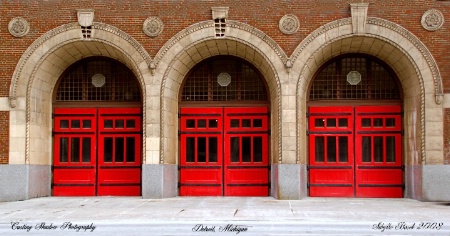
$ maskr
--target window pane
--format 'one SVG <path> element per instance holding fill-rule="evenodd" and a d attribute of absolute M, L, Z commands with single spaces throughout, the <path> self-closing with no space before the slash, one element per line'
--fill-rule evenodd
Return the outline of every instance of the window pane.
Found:
<path fill-rule="evenodd" d="M 327 121 L 327 127 L 336 127 L 336 119 L 334 118 L 328 118 Z"/>
<path fill-rule="evenodd" d="M 339 152 L 339 162 L 348 162 L 348 137 L 340 137 L 338 138 Z"/>
<path fill-rule="evenodd" d="M 217 149 L 218 141 L 217 137 L 209 137 L 209 144 L 208 148 L 209 162 L 217 162 Z"/>
<path fill-rule="evenodd" d="M 371 127 L 371 119 L 369 118 L 363 118 L 362 121 L 362 127 Z"/>
<path fill-rule="evenodd" d="M 254 119 L 253 122 L 253 127 L 258 128 L 262 127 L 262 119 Z"/>
<path fill-rule="evenodd" d="M 71 128 L 80 128 L 80 120 L 72 120 L 71 123 Z"/>
<path fill-rule="evenodd" d="M 239 120 L 237 119 L 231 119 L 230 124 L 231 127 L 234 128 L 238 128 L 239 126 Z"/>
<path fill-rule="evenodd" d="M 242 162 L 251 162 L 251 137 L 242 137 Z"/>
<path fill-rule="evenodd" d="M 82 141 L 82 162 L 90 162 L 91 160 L 91 138 L 83 138 Z"/>
<path fill-rule="evenodd" d="M 251 120 L 249 119 L 243 119 L 242 122 L 242 127 L 249 128 L 247 127 L 251 127 Z"/>
<path fill-rule="evenodd" d="M 374 137 L 374 161 L 377 162 L 383 162 L 383 137 Z"/>
<path fill-rule="evenodd" d="M 204 119 L 200 119 L 199 121 L 198 119 L 198 124 L 197 128 L 206 128 L 206 120 Z"/>
<path fill-rule="evenodd" d="M 124 128 L 124 120 L 115 120 L 115 128 Z"/>
<path fill-rule="evenodd" d="M 127 137 L 126 140 L 126 161 L 129 162 L 135 162 L 135 138 L 133 137 Z"/>
<path fill-rule="evenodd" d="M 115 146 L 115 162 L 123 162 L 124 160 L 124 138 L 122 137 L 117 137 L 115 141 L 116 141 Z"/>
<path fill-rule="evenodd" d="M 60 120 L 60 128 L 69 128 L 69 121 L 67 120 Z"/>
<path fill-rule="evenodd" d="M 83 120 L 82 122 L 83 128 L 87 129 L 90 128 L 91 128 L 91 120 Z"/>
<path fill-rule="evenodd" d="M 316 118 L 315 121 L 315 127 L 324 127 L 324 119 L 322 118 Z"/>
<path fill-rule="evenodd" d="M 206 162 L 206 138 L 204 137 L 200 137 L 197 139 L 198 145 L 197 149 L 198 151 L 198 156 L 197 161 L 200 162 Z"/>
<path fill-rule="evenodd" d="M 104 128 L 113 128 L 113 120 L 104 120 Z"/>
<path fill-rule="evenodd" d="M 104 151 L 103 149 L 104 157 L 104 162 L 112 162 L 112 158 L 113 142 L 113 138 L 104 138 Z"/>
<path fill-rule="evenodd" d="M 79 162 L 80 160 L 80 138 L 72 138 L 71 141 L 71 162 Z"/>
<path fill-rule="evenodd" d="M 374 127 L 383 127 L 383 119 L 381 118 L 375 118 L 374 121 Z"/>
<path fill-rule="evenodd" d="M 342 128 L 348 127 L 348 119 L 346 118 L 339 118 L 338 121 L 338 126 Z"/>
<path fill-rule="evenodd" d="M 214 119 L 210 119 L 209 122 L 209 128 L 217 128 L 218 126 L 218 120 Z"/>
<path fill-rule="evenodd" d="M 327 137 L 327 162 L 336 162 L 336 137 Z"/>
<path fill-rule="evenodd" d="M 324 162 L 324 137 L 315 137 L 315 161 L 318 162 Z"/>
<path fill-rule="evenodd" d="M 195 162 L 195 138 L 193 137 L 188 137 L 190 138 L 186 138 L 186 162 Z"/>
<path fill-rule="evenodd" d="M 390 137 L 386 137 L 386 162 L 395 162 L 395 137 L 393 136 L 388 136 Z"/>
<path fill-rule="evenodd" d="M 237 137 L 232 137 L 230 141 L 230 150 L 231 162 L 239 162 L 239 138 Z"/>
<path fill-rule="evenodd" d="M 135 120 L 127 120 L 126 123 L 126 127 L 129 128 L 135 128 Z"/>
<path fill-rule="evenodd" d="M 386 127 L 395 127 L 395 119 L 393 118 L 387 118 L 386 121 Z"/>
<path fill-rule="evenodd" d="M 68 162 L 68 146 L 69 138 L 61 138 L 60 141 L 60 162 Z"/>
<path fill-rule="evenodd" d="M 262 162 L 262 151 L 263 153 L 262 137 L 254 137 L 253 140 L 253 162 Z"/>
<path fill-rule="evenodd" d="M 371 137 L 369 137 L 365 136 L 367 137 L 362 137 L 362 161 L 365 162 L 371 162 Z"/>

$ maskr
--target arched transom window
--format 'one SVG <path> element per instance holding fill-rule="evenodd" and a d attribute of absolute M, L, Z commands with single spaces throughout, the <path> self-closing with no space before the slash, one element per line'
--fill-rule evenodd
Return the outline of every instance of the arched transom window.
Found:
<path fill-rule="evenodd" d="M 366 55 L 348 55 L 332 60 L 323 67 L 317 75 L 312 84 L 310 90 L 309 101 L 320 100 L 397 100 L 401 99 L 401 93 L 398 84 L 397 79 L 392 71 L 383 63 L 377 59 Z"/>
<path fill-rule="evenodd" d="M 141 101 L 141 95 L 138 82 L 135 76 L 126 66 L 119 62 L 108 58 L 98 57 L 94 57 L 81 60 L 70 67 L 63 75 L 60 79 L 55 96 L 55 102 L 66 102 L 70 101 L 75 102 L 103 101 L 116 102 L 137 102 Z"/>
<path fill-rule="evenodd" d="M 265 84 L 261 76 L 250 64 L 243 60 L 233 57 L 214 57 L 201 63 L 191 71 L 185 81 L 181 94 L 181 101 L 185 102 L 192 101 L 243 101 L 268 101 L 268 97 Z"/>

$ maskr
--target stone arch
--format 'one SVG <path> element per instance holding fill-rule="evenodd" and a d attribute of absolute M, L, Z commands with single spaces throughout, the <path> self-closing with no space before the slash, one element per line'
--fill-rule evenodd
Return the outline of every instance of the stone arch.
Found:
<path fill-rule="evenodd" d="M 271 99 L 272 145 L 272 157 L 279 157 L 275 162 L 281 162 L 281 125 L 277 125 L 281 120 L 281 90 L 280 73 L 287 73 L 285 69 L 284 64 L 287 59 L 286 55 L 275 42 L 261 31 L 246 24 L 229 20 L 225 37 L 221 38 L 215 37 L 214 21 L 201 22 L 183 30 L 171 39 L 166 44 L 155 57 L 156 74 L 160 73 L 161 82 L 160 99 L 161 113 L 160 118 L 161 130 L 159 164 L 175 164 L 177 157 L 177 144 L 169 140 L 176 140 L 177 122 L 178 96 L 182 81 L 190 70 L 199 62 L 210 57 L 220 55 L 233 55 L 244 59 L 251 63 L 261 72 L 267 83 Z"/>
<path fill-rule="evenodd" d="M 442 82 L 439 70 L 436 63 L 431 54 L 422 42 L 410 32 L 398 25 L 383 19 L 369 17 L 366 22 L 365 33 L 353 34 L 351 18 L 341 19 L 325 25 L 311 33 L 297 48 L 292 56 L 293 66 L 298 73 L 297 90 L 297 150 L 301 158 L 297 159 L 298 163 L 307 164 L 306 117 L 301 114 L 306 114 L 306 103 L 309 85 L 318 69 L 331 58 L 346 53 L 362 53 L 374 56 L 384 61 L 392 68 L 399 78 L 403 90 L 404 112 L 404 161 L 407 166 L 406 174 L 407 196 L 414 196 L 420 186 L 413 185 L 415 176 L 420 175 L 413 166 L 425 164 L 436 164 L 442 162 L 443 153 L 442 148 L 442 121 L 443 117 L 442 110 Z"/>
<path fill-rule="evenodd" d="M 145 85 L 150 75 L 149 67 L 151 59 L 143 47 L 134 39 L 126 33 L 115 27 L 100 23 L 92 23 L 92 36 L 88 39 L 83 38 L 81 28 L 78 23 L 70 23 L 56 28 L 49 31 L 36 40 L 25 52 L 19 61 L 14 72 L 9 95 L 12 117 L 23 117 L 23 122 L 13 121 L 11 127 L 20 132 L 10 134 L 10 143 L 17 141 L 24 146 L 9 151 L 13 163 L 49 165 L 51 161 L 51 109 L 53 89 L 59 77 L 68 66 L 83 58 L 91 56 L 104 56 L 120 61 L 130 68 L 136 76 L 142 89 L 143 104 L 145 108 L 146 100 Z M 144 119 L 146 114 L 144 109 Z"/>

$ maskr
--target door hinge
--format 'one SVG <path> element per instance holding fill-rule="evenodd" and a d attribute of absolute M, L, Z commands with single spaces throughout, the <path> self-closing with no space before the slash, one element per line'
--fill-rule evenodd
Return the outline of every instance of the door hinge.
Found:
<path fill-rule="evenodd" d="M 404 173 L 405 169 L 405 165 L 402 165 L 401 168 L 401 169 Z"/>
<path fill-rule="evenodd" d="M 404 136 L 404 129 L 401 130 L 401 135 Z"/>
<path fill-rule="evenodd" d="M 267 134 L 268 132 L 268 136 L 271 136 L 271 129 L 268 129 Z"/>
<path fill-rule="evenodd" d="M 309 130 L 307 130 L 306 133 L 307 136 L 311 135 L 310 134 Z"/>
<path fill-rule="evenodd" d="M 310 113 L 308 112 L 306 112 L 306 117 L 309 118 L 310 117 Z"/>
<path fill-rule="evenodd" d="M 182 135 L 181 134 L 181 131 L 179 129 L 178 131 L 178 136 Z"/>
<path fill-rule="evenodd" d="M 307 170 L 310 170 L 310 165 L 309 164 L 306 166 Z"/>
<path fill-rule="evenodd" d="M 310 183 L 307 183 L 307 187 L 309 190 L 310 186 Z"/>

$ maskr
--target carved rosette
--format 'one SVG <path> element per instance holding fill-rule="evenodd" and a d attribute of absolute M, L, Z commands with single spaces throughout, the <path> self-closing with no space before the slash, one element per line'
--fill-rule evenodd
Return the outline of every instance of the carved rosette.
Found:
<path fill-rule="evenodd" d="M 424 13 L 421 19 L 421 23 L 424 29 L 428 30 L 429 31 L 435 31 L 441 28 L 444 22 L 444 18 L 442 13 L 438 10 L 434 9 L 430 9 Z"/>
<path fill-rule="evenodd" d="M 299 20 L 295 15 L 289 14 L 282 17 L 279 22 L 279 29 L 285 34 L 293 34 L 297 32 L 300 26 L 300 24 Z"/>
<path fill-rule="evenodd" d="M 11 35 L 15 36 L 16 37 L 21 37 L 26 36 L 30 29 L 30 26 L 28 22 L 23 18 L 21 17 L 17 17 L 15 18 L 14 18 L 9 22 L 8 29 Z"/>
<path fill-rule="evenodd" d="M 143 30 L 145 34 L 151 37 L 155 37 L 159 35 L 163 30 L 163 22 L 157 17 L 148 17 L 144 22 L 143 26 Z"/>

